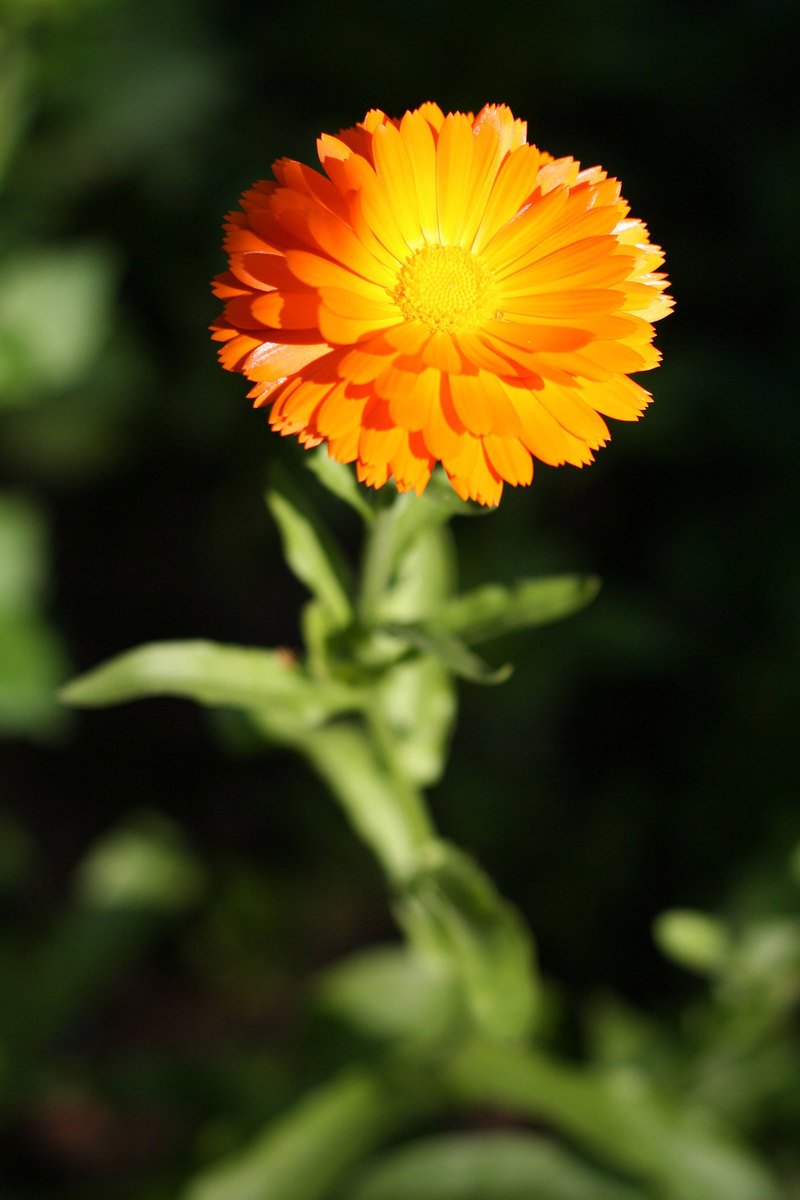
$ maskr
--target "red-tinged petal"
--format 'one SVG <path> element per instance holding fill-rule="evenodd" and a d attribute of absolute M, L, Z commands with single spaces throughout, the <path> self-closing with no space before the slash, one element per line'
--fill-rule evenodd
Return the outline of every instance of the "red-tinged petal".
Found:
<path fill-rule="evenodd" d="M 253 317 L 264 326 L 274 329 L 297 330 L 309 330 L 317 328 L 320 303 L 318 297 L 312 292 L 296 293 L 268 292 L 259 294 L 252 302 L 251 307 Z"/>
<path fill-rule="evenodd" d="M 431 476 L 435 461 L 427 452 L 423 440 L 417 435 L 413 433 L 403 436 L 392 456 L 389 465 L 392 474 L 395 479 L 399 492 L 413 490 L 419 494 L 423 491 Z"/>
<path fill-rule="evenodd" d="M 269 381 L 295 374 L 331 352 L 331 347 L 325 343 L 316 344 L 260 342 L 250 339 L 252 344 L 243 369 L 248 378 L 255 381 Z"/>
<path fill-rule="evenodd" d="M 355 320 L 380 320 L 386 325 L 402 320 L 402 315 L 395 304 L 385 296 L 381 300 L 356 289 L 348 290 L 338 288 L 324 287 L 319 289 L 319 299 L 326 309 L 340 316 Z"/>
<path fill-rule="evenodd" d="M 324 307 L 319 312 L 319 329 L 326 341 L 336 345 L 351 345 L 364 336 L 384 328 L 388 324 L 385 317 L 354 319 L 341 316 Z M 398 316 L 397 320 L 403 319 Z"/>
<path fill-rule="evenodd" d="M 363 399 L 355 399 L 347 395 L 345 385 L 340 385 L 331 390 L 320 407 L 315 422 L 318 432 L 325 438 L 343 437 L 354 431 L 360 431 L 363 419 L 363 414 L 367 401 Z"/>
<path fill-rule="evenodd" d="M 385 285 L 394 283 L 394 277 L 382 262 L 366 248 L 363 242 L 357 237 L 352 228 L 329 213 L 319 210 L 309 218 L 309 228 L 318 247 L 353 272 L 377 283 Z"/>
<path fill-rule="evenodd" d="M 585 330 L 559 325 L 545 325 L 523 324 L 508 320 L 491 320 L 485 323 L 486 332 L 493 344 L 497 341 L 531 353 L 537 353 L 541 351 L 565 351 L 578 349 L 587 345 L 591 337 Z"/>
<path fill-rule="evenodd" d="M 348 266 L 321 255 L 301 250 L 291 250 L 286 253 L 285 260 L 290 276 L 311 287 L 333 287 L 351 290 L 357 290 L 378 300 L 386 300 L 387 290 L 383 285 L 355 272 Z"/>
<path fill-rule="evenodd" d="M 242 284 L 231 271 L 216 276 L 212 284 L 212 290 L 214 295 L 220 299 L 227 300 L 231 298 L 248 294 L 248 289 L 242 286 Z"/>

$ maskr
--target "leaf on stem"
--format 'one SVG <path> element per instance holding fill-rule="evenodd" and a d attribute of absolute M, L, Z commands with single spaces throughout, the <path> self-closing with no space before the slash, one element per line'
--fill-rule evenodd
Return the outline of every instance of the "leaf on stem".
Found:
<path fill-rule="evenodd" d="M 183 1200 L 325 1200 L 345 1173 L 395 1132 L 437 1105 L 429 1086 L 424 1097 L 412 1088 L 407 1091 L 379 1076 L 360 1071 L 348 1071 L 315 1090 L 284 1116 L 268 1125 L 252 1142 L 196 1177 L 182 1194 Z"/>
<path fill-rule="evenodd" d="M 350 1200 L 475 1200 L 585 1200 L 647 1200 L 645 1193 L 590 1166 L 549 1139 L 520 1132 L 483 1133 L 478 1136 L 452 1135 L 426 1138 L 386 1153 L 362 1170 L 348 1193 Z"/>
<path fill-rule="evenodd" d="M 498 684 L 507 680 L 514 669 L 509 663 L 497 668 L 492 667 L 470 650 L 460 638 L 439 627 L 437 623 L 432 621 L 423 623 L 391 624 L 383 626 L 383 630 L 415 650 L 433 656 L 441 662 L 455 675 L 479 684 Z"/>
<path fill-rule="evenodd" d="M 444 841 L 428 843 L 419 853 L 420 868 L 406 881 L 399 898 L 399 919 L 420 951 L 442 956 L 462 982 L 470 1010 L 478 1026 L 493 1038 L 512 1039 L 523 1037 L 532 1026 L 538 999 L 538 982 L 535 974 L 533 946 L 529 934 L 516 909 L 499 896 L 489 878 L 466 854 Z"/>
<path fill-rule="evenodd" d="M 339 627 L 346 627 L 353 617 L 350 595 L 349 573 L 343 557 L 333 538 L 291 477 L 279 467 L 273 471 L 272 483 L 265 495 L 266 502 L 279 528 L 287 562 L 295 575 L 327 609 Z"/>
<path fill-rule="evenodd" d="M 535 1050 L 520 1050 L 477 1039 L 460 1050 L 445 1067 L 453 1099 L 467 1106 L 487 1104 L 552 1126 L 602 1160 L 643 1180 L 660 1200 L 778 1200 L 769 1172 L 723 1129 L 716 1127 L 708 1112 L 700 1112 L 683 1095 L 669 1098 L 657 1092 L 643 1075 L 596 1073 Z"/>
<path fill-rule="evenodd" d="M 491 584 L 476 589 L 453 599 L 437 614 L 436 625 L 472 644 L 488 640 L 509 632 L 561 619 L 581 609 L 593 600 L 599 591 L 600 581 L 594 576 L 565 575 L 531 580 L 523 580 L 509 587 Z"/>
<path fill-rule="evenodd" d="M 392 735 L 398 763 L 416 785 L 426 787 L 438 781 L 444 769 L 456 714 L 456 695 L 450 671 L 437 659 L 428 655 L 403 662 L 387 670 L 376 686 L 376 700 Z"/>
<path fill-rule="evenodd" d="M 375 513 L 365 490 L 358 482 L 352 467 L 336 461 L 329 454 L 326 446 L 321 446 L 311 453 L 304 455 L 304 463 L 326 489 L 333 495 L 354 509 L 368 525 L 373 522 Z"/>
<path fill-rule="evenodd" d="M 412 497 L 399 516 L 395 533 L 395 556 L 398 561 L 421 532 L 432 527 L 445 524 L 457 516 L 486 516 L 495 510 L 459 498 L 442 472 L 436 470 L 422 496 Z"/>
<path fill-rule="evenodd" d="M 335 715 L 358 708 L 361 701 L 356 691 L 342 685 L 311 680 L 287 652 L 219 645 L 212 641 L 190 641 L 151 643 L 119 655 L 68 684 L 60 692 L 60 699 L 67 704 L 85 707 L 105 706 L 151 696 L 180 696 L 208 706 L 220 706 L 269 711 L 278 720 L 299 730 L 314 728 Z"/>
<path fill-rule="evenodd" d="M 676 964 L 704 975 L 716 975 L 730 958 L 731 947 L 728 933 L 722 922 L 708 914 L 694 910 L 682 909 L 670 909 L 658 915 L 653 927 L 654 938 L 661 951 Z"/>
<path fill-rule="evenodd" d="M 417 955 L 410 947 L 393 944 L 374 947 L 351 956 L 324 973 L 318 988 L 318 1002 L 323 1012 L 345 1023 L 359 1034 L 369 1039 L 428 1049 L 452 1029 L 459 1016 L 459 998 L 451 971 L 430 956 Z"/>

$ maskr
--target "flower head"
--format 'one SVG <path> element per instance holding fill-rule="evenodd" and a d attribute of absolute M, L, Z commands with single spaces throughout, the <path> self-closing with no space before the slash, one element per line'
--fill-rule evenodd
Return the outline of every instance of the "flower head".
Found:
<path fill-rule="evenodd" d="M 422 491 L 439 461 L 460 497 L 497 504 L 505 484 L 530 484 L 534 457 L 548 464 L 587 464 L 610 435 L 603 416 L 635 421 L 651 398 L 629 375 L 658 365 L 651 324 L 669 312 L 662 253 L 620 196 L 620 184 L 598 167 L 583 169 L 570 157 L 557 159 L 526 142 L 526 126 L 504 106 L 487 106 L 475 117 L 426 104 L 397 121 L 374 109 L 356 127 L 317 140 L 322 173 L 285 158 L 273 164 L 274 181 L 255 183 L 227 219 L 225 245 L 231 268 L 213 286 L 226 308 L 212 327 L 223 365 L 251 379 L 255 406 L 269 404 L 272 427 L 310 447 L 325 442 L 335 460 L 356 463 L 359 480 L 378 488 L 393 476 L 398 489 Z"/>

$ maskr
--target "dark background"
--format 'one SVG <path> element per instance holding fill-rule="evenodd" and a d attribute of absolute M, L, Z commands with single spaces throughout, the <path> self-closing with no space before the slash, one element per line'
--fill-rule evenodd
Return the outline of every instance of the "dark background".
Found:
<path fill-rule="evenodd" d="M 589 470 L 538 468 L 532 490 L 507 491 L 495 516 L 456 526 L 464 583 L 565 571 L 600 573 L 605 587 L 589 611 L 489 650 L 517 664 L 512 681 L 492 691 L 466 685 L 451 767 L 431 798 L 442 831 L 474 852 L 534 926 L 543 968 L 574 1001 L 609 988 L 667 1020 L 694 985 L 654 949 L 650 924 L 665 906 L 762 907 L 775 897 L 786 858 L 799 835 L 797 751 L 800 583 L 796 332 L 798 155 L 794 84 L 800 23 L 793 2 L 558 2 L 255 5 L 167 0 L 28 3 L 5 3 L 2 54 L 8 150 L 0 231 L 6 295 L 31 262 L 67 266 L 63 290 L 46 288 L 25 354 L 0 320 L 7 399 L 0 413 L 0 461 L 8 493 L 32 505 L 48 536 L 48 582 L 36 612 L 59 640 L 34 679 L 30 720 L 8 719 L 2 779 L 11 842 L 23 846 L 6 902 L 14 925 L 35 941 L 69 899 L 72 871 L 96 840 L 143 809 L 171 819 L 183 833 L 205 876 L 204 901 L 111 975 L 56 1044 L 61 1060 L 89 1062 L 95 1088 L 113 1054 L 162 1055 L 162 1113 L 134 1154 L 120 1134 L 70 1137 L 62 1109 L 23 1110 L 14 1127 L 26 1148 L 13 1180 L 21 1195 L 65 1195 L 64 1186 L 125 1189 L 154 1163 L 177 1161 L 197 1118 L 225 1112 L 225 1089 L 209 1067 L 186 1066 L 201 1043 L 207 1060 L 285 1045 L 281 1097 L 310 1069 L 291 1064 L 292 1036 L 310 970 L 392 931 L 379 874 L 315 779 L 284 753 L 255 752 L 238 731 L 177 700 L 59 718 L 47 699 L 51 684 L 141 641 L 196 635 L 245 644 L 295 645 L 301 591 L 289 575 L 260 495 L 270 460 L 294 454 L 249 407 L 244 380 L 219 371 L 205 328 L 217 311 L 207 281 L 222 268 L 220 220 L 245 188 L 283 154 L 313 163 L 316 134 L 352 124 L 374 105 L 394 115 L 432 98 L 446 110 L 503 101 L 528 122 L 530 141 L 611 171 L 666 253 L 677 311 L 657 328 L 665 364 L 642 380 L 656 400 L 638 425 L 614 425 L 612 441 Z M 88 350 L 73 369 L 44 371 L 72 303 L 70 261 L 87 287 Z M 353 549 L 356 527 L 338 510 L 330 516 Z M 85 1101 L 104 1130 L 117 1118 Z"/>

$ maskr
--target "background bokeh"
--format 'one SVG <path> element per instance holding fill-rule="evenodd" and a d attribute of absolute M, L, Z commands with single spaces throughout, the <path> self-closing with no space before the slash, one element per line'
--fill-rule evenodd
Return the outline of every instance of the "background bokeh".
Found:
<path fill-rule="evenodd" d="M 118 650 L 152 639 L 199 636 L 251 645 L 296 645 L 300 588 L 289 575 L 260 495 L 270 461 L 299 458 L 248 405 L 242 379 L 220 372 L 205 329 L 217 310 L 207 282 L 221 268 L 220 221 L 242 191 L 282 154 L 312 162 L 316 135 L 354 123 L 373 105 L 395 115 L 429 98 L 452 110 L 506 101 L 544 148 L 608 168 L 666 253 L 677 309 L 657 330 L 665 364 L 645 379 L 656 400 L 638 425 L 620 425 L 591 470 L 538 468 L 532 491 L 507 491 L 498 514 L 456 527 L 465 584 L 570 570 L 602 575 L 602 594 L 582 615 L 490 649 L 517 664 L 511 682 L 491 691 L 465 685 L 451 768 L 431 798 L 442 830 L 474 852 L 534 926 L 543 968 L 562 1000 L 561 1045 L 578 1053 L 586 1040 L 579 1013 L 610 992 L 675 1025 L 703 986 L 662 957 L 650 931 L 657 913 L 677 904 L 748 916 L 798 911 L 786 861 L 800 836 L 797 757 L 800 584 L 796 336 L 800 167 L 794 82 L 800 20 L 791 0 L 508 1 L 492 6 L 452 0 L 381 6 L 315 1 L 292 6 L 197 0 L 3 0 L 0 11 L 0 725 L 2 729 L 2 968 L 53 994 L 48 1029 L 29 1040 L 11 1012 L 3 1067 L 9 1175 L 4 1196 L 168 1198 L 196 1162 L 212 1157 L 324 1073 L 337 1048 L 305 1025 L 309 977 L 345 951 L 392 935 L 380 876 L 314 778 L 289 756 L 254 746 L 239 726 L 169 700 L 74 716 L 54 703 L 56 684 Z M 107 930 L 75 971 L 75 894 L 102 874 L 102 853 L 135 854 L 155 844 L 164 857 L 164 911 L 135 936 Z M 776 1106 L 759 1134 L 780 1158 L 786 1116 Z M 356 530 L 345 510 L 330 516 L 353 549 Z"/>

